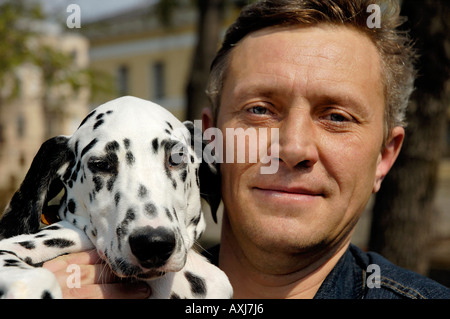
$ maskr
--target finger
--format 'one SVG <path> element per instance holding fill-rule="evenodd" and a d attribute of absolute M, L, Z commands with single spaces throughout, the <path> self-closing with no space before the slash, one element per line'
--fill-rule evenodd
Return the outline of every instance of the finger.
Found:
<path fill-rule="evenodd" d="M 91 265 L 103 262 L 95 250 L 91 250 L 89 251 L 85 251 L 77 253 L 67 254 L 69 255 L 63 255 L 51 260 L 44 263 L 43 267 L 48 269 L 53 272 L 60 270 L 67 269 L 68 265 L 75 264 L 79 265 L 86 264 L 84 265 L 91 264 Z"/>
<path fill-rule="evenodd" d="M 53 272 L 58 282 L 61 287 L 68 286 L 81 285 L 108 284 L 117 282 L 121 279 L 117 278 L 106 264 L 84 265 L 71 264 L 71 267 L 66 269 L 60 269 Z"/>
<path fill-rule="evenodd" d="M 83 285 L 79 288 L 63 289 L 63 298 L 66 299 L 144 299 L 148 298 L 151 294 L 151 290 L 149 286 L 144 283 L 117 283 L 115 284 L 93 285 Z"/>
<path fill-rule="evenodd" d="M 151 293 L 150 287 L 144 283 L 116 283 L 120 279 L 114 275 L 110 268 L 105 264 L 102 261 L 95 250 L 65 255 L 56 258 L 43 264 L 43 266 L 54 273 L 63 292 L 63 298 L 73 299 L 76 298 L 96 298 L 121 299 L 125 298 L 140 299 L 148 298 Z M 76 265 L 76 267 L 67 268 L 71 265 Z"/>

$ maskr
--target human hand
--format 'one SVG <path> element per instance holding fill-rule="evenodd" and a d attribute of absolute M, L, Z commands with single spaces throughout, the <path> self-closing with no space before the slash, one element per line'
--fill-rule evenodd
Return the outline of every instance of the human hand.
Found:
<path fill-rule="evenodd" d="M 149 297 L 151 293 L 150 287 L 146 284 L 142 282 L 136 283 L 121 282 L 119 278 L 114 275 L 110 269 L 101 259 L 95 250 L 64 255 L 44 263 L 43 267 L 53 272 L 57 279 L 62 291 L 64 299 L 144 299 Z M 68 277 L 72 275 L 72 272 L 68 271 L 68 267 L 73 264 L 79 266 L 80 283 L 80 287 L 69 287 L 68 282 Z"/>

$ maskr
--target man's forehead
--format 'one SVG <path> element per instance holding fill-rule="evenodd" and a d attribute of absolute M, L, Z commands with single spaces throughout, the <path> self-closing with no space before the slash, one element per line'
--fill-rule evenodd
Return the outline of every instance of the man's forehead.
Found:
<path fill-rule="evenodd" d="M 284 86 L 289 81 L 296 81 L 295 85 L 299 86 L 305 90 L 314 83 L 329 86 L 342 84 L 343 87 L 355 86 L 362 91 L 371 90 L 383 95 L 383 87 L 381 79 L 381 60 L 375 46 L 367 36 L 348 27 L 321 26 L 313 27 L 268 28 L 253 33 L 246 37 L 232 50 L 230 67 L 226 81 L 231 74 L 235 94 L 239 95 L 239 91 L 244 92 L 252 87 Z"/>
<path fill-rule="evenodd" d="M 364 34 L 349 27 L 342 26 L 319 25 L 308 27 L 273 27 L 267 28 L 254 32 L 243 38 L 231 52 L 231 60 L 245 60 L 245 63 L 239 65 L 240 69 L 246 65 L 254 63 L 258 63 L 258 58 L 281 58 L 281 60 L 274 60 L 274 62 L 280 62 L 296 64 L 308 63 L 312 59 L 316 59 L 325 64 L 328 63 L 335 64 L 337 68 L 342 67 L 349 67 L 356 66 L 357 63 L 364 63 L 369 59 L 371 64 L 366 67 L 374 67 L 380 72 L 379 64 L 381 62 L 379 54 L 373 42 Z"/>

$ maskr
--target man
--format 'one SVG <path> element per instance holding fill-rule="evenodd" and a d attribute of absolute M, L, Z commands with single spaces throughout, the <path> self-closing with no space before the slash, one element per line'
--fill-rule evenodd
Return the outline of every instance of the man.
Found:
<path fill-rule="evenodd" d="M 318 1 L 271 0 L 259 2 L 245 9 L 229 30 L 212 66 L 208 91 L 214 109 L 203 113 L 204 128 L 217 126 L 223 133 L 228 128 L 278 129 L 277 148 L 270 138 L 266 141 L 271 152 L 271 160 L 277 162 L 277 171 L 272 174 L 261 174 L 262 163 L 220 163 L 224 209 L 221 243 L 213 258 L 230 278 L 236 298 L 450 298 L 448 289 L 426 278 L 396 267 L 377 254 L 363 252 L 349 243 L 354 228 L 372 193 L 377 192 L 400 151 L 404 136 L 403 117 L 414 79 L 414 54 L 407 37 L 394 30 L 399 25 L 398 4 L 388 1 L 372 6 L 373 1 L 360 0 Z M 95 286 L 95 276 L 87 275 L 86 290 L 102 291 L 108 296 L 120 297 L 124 287 L 115 284 Z M 83 253 L 45 265 L 60 271 L 65 268 L 55 265 L 95 258 L 95 254 Z M 101 265 L 87 265 L 88 274 Z M 224 148 L 232 144 L 224 133 Z M 140 297 L 150 293 L 141 286 Z M 128 297 L 137 297 L 139 293 L 135 291 Z"/>

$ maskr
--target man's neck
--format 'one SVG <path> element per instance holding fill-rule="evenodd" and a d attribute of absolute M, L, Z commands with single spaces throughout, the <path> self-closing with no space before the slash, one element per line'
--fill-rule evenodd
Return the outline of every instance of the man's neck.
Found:
<path fill-rule="evenodd" d="M 219 267 L 227 274 L 234 289 L 234 298 L 240 299 L 244 298 L 257 299 L 271 298 L 270 299 L 294 298 L 309 299 L 313 298 L 320 287 L 322 283 L 337 263 L 348 247 L 350 239 L 346 240 L 335 248 L 328 251 L 324 250 L 319 253 L 314 255 L 308 254 L 291 255 L 287 254 L 271 255 L 266 258 L 271 258 L 272 264 L 266 268 L 263 262 L 256 264 L 245 254 L 243 250 L 234 240 L 232 236 L 223 231 L 221 242 L 219 258 Z M 275 272 L 272 265 L 277 264 L 278 268 Z M 257 261 L 265 261 L 259 256 Z"/>

